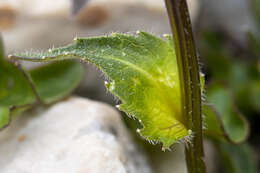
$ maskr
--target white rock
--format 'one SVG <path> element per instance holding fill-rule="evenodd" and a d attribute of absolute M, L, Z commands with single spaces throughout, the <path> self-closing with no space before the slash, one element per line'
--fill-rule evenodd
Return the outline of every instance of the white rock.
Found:
<path fill-rule="evenodd" d="M 68 10 L 70 7 L 70 1 L 68 0 L 54 0 L 56 1 L 50 0 L 43 0 L 45 1 L 39 0 L 3 0 L 0 2 L 0 6 L 10 6 L 16 10 L 20 15 L 23 15 L 33 17 L 53 16 L 62 15 L 69 15 L 69 11 Z"/>
<path fill-rule="evenodd" d="M 70 10 L 71 4 L 69 0 L 43 0 L 45 1 L 39 0 L 2 0 L 4 1 L 0 1 L 0 6 L 10 6 L 15 9 L 21 14 L 25 16 L 36 17 L 40 17 L 40 18 L 45 16 L 47 17 L 61 15 L 65 16 L 70 14 Z M 113 7 L 115 6 L 119 8 L 112 8 L 108 9 L 110 12 L 121 11 L 120 7 L 130 6 L 133 8 L 136 6 L 141 6 L 159 10 L 165 9 L 165 4 L 163 0 L 109 0 L 89 0 L 88 5 L 93 6 Z M 190 6 L 192 16 L 197 15 L 198 11 L 199 4 L 199 0 L 187 0 L 188 2 L 189 8 Z M 121 6 L 117 6 L 118 3 Z"/>
<path fill-rule="evenodd" d="M 145 158 L 141 155 L 124 126 L 117 111 L 109 106 L 105 104 L 100 103 L 81 98 L 71 98 L 62 102 L 56 104 L 48 108 L 35 111 L 27 115 L 20 116 L 12 122 L 11 126 L 0 133 L 0 172 L 3 173 L 127 173 L 146 173 L 151 172 L 147 165 Z"/>
<path fill-rule="evenodd" d="M 166 33 L 170 33 L 170 28 L 165 6 L 163 0 L 133 0 L 129 1 L 121 0 L 91 0 L 75 20 L 69 16 L 68 0 L 55 0 L 55 5 L 53 0 L 7 0 L 5 1 L 0 1 L 0 12 L 9 6 L 11 9 L 6 11 L 5 15 L 9 16 L 9 13 L 14 13 L 16 17 L 12 18 L 14 25 L 9 29 L 2 32 L 6 46 L 6 52 L 11 53 L 19 51 L 32 50 L 47 49 L 53 46 L 62 46 L 72 42 L 73 38 L 77 36 L 85 36 L 102 35 L 114 32 L 134 32 L 137 30 L 142 30 L 150 32 L 154 34 L 161 35 Z M 199 10 L 199 0 L 189 0 L 191 12 L 191 17 L 195 20 Z M 33 11 L 40 12 L 34 15 Z"/>

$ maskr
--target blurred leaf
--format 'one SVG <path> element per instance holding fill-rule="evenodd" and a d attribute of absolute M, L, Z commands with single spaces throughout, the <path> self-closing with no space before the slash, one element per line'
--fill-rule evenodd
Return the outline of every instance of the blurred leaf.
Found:
<path fill-rule="evenodd" d="M 260 80 L 259 70 L 257 68 L 257 59 L 250 59 L 250 61 L 242 60 L 236 57 L 233 57 L 231 52 L 226 45 L 223 35 L 221 33 L 213 32 L 205 32 L 201 34 L 201 46 L 200 50 L 203 58 L 205 58 L 206 65 L 211 81 L 215 82 L 219 82 L 223 83 L 230 88 L 232 88 L 231 93 L 234 97 L 234 103 L 246 116 L 250 116 L 253 110 L 259 110 L 256 106 L 255 101 L 258 99 L 251 99 L 255 96 L 252 96 L 253 91 L 251 86 L 254 81 Z M 255 40 L 254 49 L 259 52 L 257 56 L 260 56 L 260 40 Z M 255 39 L 252 35 L 248 35 Z"/>
<path fill-rule="evenodd" d="M 234 106 L 233 99 L 229 91 L 223 86 L 217 84 L 213 84 L 208 87 L 207 94 L 207 100 L 214 106 L 204 105 L 203 110 L 203 114 L 205 115 L 205 119 L 206 127 L 205 132 L 208 136 L 213 137 L 218 137 L 222 138 L 224 137 L 229 141 L 234 143 L 238 143 L 243 141 L 247 138 L 249 131 L 248 123 L 242 115 L 238 111 Z"/>
<path fill-rule="evenodd" d="M 35 98 L 35 97 L 32 90 L 30 85 L 26 80 L 22 72 L 13 64 L 4 60 L 3 57 L 3 53 L 1 53 L 0 68 L 0 74 L 1 78 L 0 79 L 0 113 L 1 111 L 0 118 L 0 129 L 7 126 L 11 119 L 10 115 L 11 109 L 14 105 L 17 106 L 26 105 L 34 102 Z"/>
<path fill-rule="evenodd" d="M 167 148 L 176 141 L 182 139 L 189 134 L 188 130 L 185 126 L 185 117 L 182 117 L 180 97 L 180 90 L 176 57 L 173 48 L 173 42 L 172 37 L 166 37 L 171 40 L 165 41 L 161 39 L 144 32 L 140 32 L 137 36 L 113 33 L 111 36 L 88 38 L 79 38 L 72 44 L 62 48 L 53 49 L 44 53 L 25 53 L 11 58 L 33 61 L 54 61 L 66 59 L 79 58 L 94 64 L 108 76 L 110 80 L 106 85 L 109 91 L 119 98 L 122 102 L 119 109 L 140 120 L 143 127 L 140 131 L 141 135 L 150 140 L 162 142 L 164 147 Z"/>
<path fill-rule="evenodd" d="M 83 69 L 81 65 L 77 62 L 68 60 L 66 61 L 62 61 L 49 64 L 32 70 L 29 73 L 33 81 L 37 91 L 40 97 L 44 102 L 45 104 L 49 104 L 63 98 L 69 94 L 76 88 L 80 81 L 82 77 L 83 73 Z"/>
<path fill-rule="evenodd" d="M 201 57 L 203 57 L 206 64 L 207 69 L 214 79 L 221 80 L 225 79 L 230 72 L 230 68 L 231 64 L 230 60 L 227 55 L 229 55 L 228 54 L 224 48 L 224 39 L 222 35 L 222 34 L 215 32 L 204 32 L 200 34 L 200 49 Z"/>
<path fill-rule="evenodd" d="M 245 115 L 249 116 L 250 115 L 250 111 L 254 110 L 258 110 L 259 112 L 259 98 L 256 97 L 258 92 L 258 84 L 260 80 L 260 76 L 259 72 L 257 68 L 257 63 L 255 62 L 234 62 L 231 67 L 230 74 L 228 78 L 227 83 L 230 88 L 232 88 L 232 93 L 234 94 L 235 104 L 242 110 L 248 114 Z"/>
<path fill-rule="evenodd" d="M 256 19 L 257 23 L 258 21 L 259 27 L 260 25 L 260 1 L 258 0 L 251 0 L 251 6 L 255 15 Z"/>
<path fill-rule="evenodd" d="M 260 58 L 260 39 L 259 35 L 254 34 L 250 32 L 248 32 L 247 36 L 249 44 L 249 46 L 252 52 L 259 58 Z M 259 19 L 259 23 L 260 25 L 260 21 Z"/>
<path fill-rule="evenodd" d="M 72 61 L 60 62 L 43 66 L 38 69 L 35 69 L 28 72 L 27 77 L 25 75 L 25 71 L 23 72 L 12 63 L 4 60 L 3 51 L 1 47 L 2 52 L 0 52 L 0 114 L 0 129 L 2 129 L 9 125 L 12 117 L 25 110 L 31 107 L 32 105 L 37 103 L 37 98 L 30 82 L 28 78 L 31 75 L 32 82 L 34 82 L 36 91 L 39 95 L 42 101 L 47 104 L 58 100 L 69 94 L 77 85 L 81 78 L 83 69 L 80 64 Z"/>
<path fill-rule="evenodd" d="M 230 89 L 231 87 L 232 89 L 232 93 L 234 96 L 234 102 L 239 108 L 245 112 L 249 112 L 252 108 L 252 104 L 250 100 L 250 86 L 252 75 L 249 69 L 251 68 L 246 62 L 242 63 L 238 62 L 233 62 L 231 67 L 230 68 L 230 72 L 228 76 L 226 78 L 226 82 Z"/>
<path fill-rule="evenodd" d="M 245 85 L 249 83 L 250 83 L 251 79 L 249 69 L 247 64 L 246 63 L 242 63 L 234 62 L 230 68 L 230 74 L 226 80 L 228 80 L 228 83 L 230 87 L 235 93 L 238 90 L 242 89 L 248 86 L 249 85 Z"/>
<path fill-rule="evenodd" d="M 254 104 L 255 109 L 259 111 L 260 113 L 260 80 L 252 82 L 251 87 L 251 91 L 250 89 L 251 94 L 251 98 L 250 96 L 253 106 Z"/>
<path fill-rule="evenodd" d="M 207 136 L 217 138 L 222 138 L 226 137 L 226 133 L 224 127 L 223 128 L 223 123 L 221 119 L 221 118 L 212 105 L 204 103 L 203 107 L 204 123 L 205 125 L 204 132 Z"/>
<path fill-rule="evenodd" d="M 220 161 L 223 166 L 224 173 L 258 173 L 257 167 L 255 154 L 250 146 L 247 144 L 234 145 L 222 142 L 216 142 L 215 144 L 218 151 Z"/>
<path fill-rule="evenodd" d="M 0 106 L 0 127 L 4 127 L 3 126 L 8 124 L 9 122 L 9 108 L 6 106 Z"/>

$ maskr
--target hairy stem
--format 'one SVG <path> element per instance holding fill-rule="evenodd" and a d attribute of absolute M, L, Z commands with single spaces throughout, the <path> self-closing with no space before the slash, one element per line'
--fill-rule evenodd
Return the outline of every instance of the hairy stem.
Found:
<path fill-rule="evenodd" d="M 206 173 L 203 157 L 204 157 L 203 151 L 202 130 L 201 102 L 200 80 L 198 63 L 198 59 L 196 51 L 188 9 L 186 0 L 165 0 L 170 22 L 171 28 L 174 36 L 176 55 L 177 53 L 177 58 L 179 73 L 182 98 L 183 112 L 186 119 L 186 125 L 188 129 L 192 130 L 194 136 L 190 143 L 186 143 L 185 148 L 187 167 L 189 173 Z"/>

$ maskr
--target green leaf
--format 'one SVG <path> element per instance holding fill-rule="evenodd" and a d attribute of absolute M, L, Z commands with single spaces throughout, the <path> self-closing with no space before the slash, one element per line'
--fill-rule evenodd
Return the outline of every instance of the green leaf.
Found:
<path fill-rule="evenodd" d="M 226 87 L 217 84 L 212 85 L 208 87 L 207 94 L 207 99 L 213 106 L 205 104 L 203 107 L 203 112 L 205 116 L 205 120 L 206 124 L 205 132 L 208 136 L 221 138 L 225 137 L 225 139 L 233 143 L 239 143 L 243 141 L 247 138 L 249 131 L 248 124 L 246 120 L 235 107 L 232 96 Z"/>
<path fill-rule="evenodd" d="M 205 66 L 206 67 L 208 72 L 207 73 L 211 75 L 213 79 L 221 80 L 225 79 L 228 74 L 229 76 L 230 70 L 230 68 L 232 64 L 230 59 L 229 52 L 225 50 L 224 44 L 225 42 L 224 38 L 225 38 L 222 34 L 214 32 L 202 32 L 199 37 L 200 41 L 200 47 L 199 49 L 202 57 L 204 58 Z"/>
<path fill-rule="evenodd" d="M 254 153 L 252 148 L 248 144 L 234 145 L 223 142 L 216 142 L 215 144 L 218 151 L 220 163 L 221 164 L 223 165 L 224 171 L 222 169 L 222 172 L 227 173 L 258 173 L 256 160 L 255 153 Z"/>
<path fill-rule="evenodd" d="M 0 127 L 4 127 L 2 126 L 9 124 L 9 120 L 10 122 L 9 117 L 9 108 L 6 106 L 0 106 Z"/>
<path fill-rule="evenodd" d="M 46 104 L 51 103 L 65 97 L 78 85 L 82 75 L 83 70 L 80 64 L 76 62 L 72 61 L 57 62 L 52 64 L 49 64 L 33 70 L 26 72 L 21 69 L 17 68 L 13 63 L 4 60 L 3 51 L 0 54 L 0 96 L 0 130 L 8 126 L 14 116 L 17 115 L 23 111 L 30 108 L 40 100 Z M 0 50 L 4 50 L 1 47 Z"/>
<path fill-rule="evenodd" d="M 256 110 L 258 110 L 260 113 L 260 81 L 255 81 L 251 83 L 250 96 L 251 96 L 250 98 L 252 103 Z"/>
<path fill-rule="evenodd" d="M 257 58 L 260 58 L 260 36 L 257 34 L 252 32 L 248 32 L 247 35 L 248 42 L 250 50 L 250 52 L 251 50 L 253 54 L 254 53 Z M 260 25 L 260 21 L 259 19 L 259 23 Z M 260 15 L 260 12 L 259 13 Z"/>
<path fill-rule="evenodd" d="M 46 65 L 32 70 L 29 73 L 32 79 L 36 89 L 40 97 L 46 105 L 56 101 L 61 99 L 69 95 L 78 85 L 81 79 L 83 74 L 83 70 L 81 65 L 77 62 L 73 61 L 66 60 L 68 61 L 57 62 Z"/>
<path fill-rule="evenodd" d="M 260 1 L 258 0 L 251 0 L 251 4 L 252 10 L 255 16 L 256 20 L 256 21 L 259 25 L 260 27 Z"/>
<path fill-rule="evenodd" d="M 141 121 L 143 128 L 137 131 L 144 137 L 149 140 L 162 142 L 165 148 L 167 148 L 176 141 L 180 140 L 189 135 L 189 131 L 185 125 L 185 117 L 182 116 L 181 107 L 180 89 L 178 75 L 178 71 L 176 61 L 176 56 L 173 49 L 173 42 L 170 36 L 167 41 L 161 39 L 144 32 L 139 32 L 137 36 L 115 33 L 110 36 L 87 38 L 77 38 L 74 43 L 62 48 L 53 49 L 43 53 L 27 53 L 16 56 L 12 56 L 13 59 L 20 59 L 32 61 L 39 61 L 43 62 L 77 58 L 91 63 L 97 66 L 110 79 L 106 83 L 106 88 L 122 102 L 118 108 Z"/>
<path fill-rule="evenodd" d="M 5 127 L 8 125 L 11 120 L 11 111 L 10 109 L 14 106 L 19 106 L 30 104 L 34 102 L 36 98 L 35 97 L 30 85 L 25 78 L 21 71 L 13 64 L 9 62 L 5 61 L 1 61 L 0 68 L 0 77 L 1 75 L 0 82 L 0 107 L 1 111 L 0 118 L 1 119 L 0 124 L 0 128 Z"/>

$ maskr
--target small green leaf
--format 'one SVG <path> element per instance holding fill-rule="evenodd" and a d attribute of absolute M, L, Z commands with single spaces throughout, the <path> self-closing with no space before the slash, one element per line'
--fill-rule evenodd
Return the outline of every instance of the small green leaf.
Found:
<path fill-rule="evenodd" d="M 257 160 L 255 156 L 256 156 L 249 144 L 247 144 L 233 145 L 228 143 L 222 142 L 215 142 L 216 147 L 218 151 L 218 153 L 220 157 L 219 162 L 220 160 L 220 164 L 222 164 L 224 169 L 224 173 L 258 173 L 256 160 Z"/>
<path fill-rule="evenodd" d="M 221 80 L 225 79 L 230 72 L 230 68 L 232 64 L 230 59 L 229 56 L 229 52 L 227 52 L 224 48 L 224 38 L 225 38 L 222 34 L 214 32 L 202 32 L 200 35 L 200 49 L 201 57 L 203 57 L 205 62 L 208 73 L 209 74 L 216 80 Z"/>
<path fill-rule="evenodd" d="M 253 32 L 248 32 L 247 34 L 248 42 L 250 50 L 251 51 L 259 58 L 260 56 L 260 36 L 257 34 L 251 33 Z M 259 27 L 260 25 L 260 19 L 259 21 Z M 260 12 L 259 13 L 260 15 Z"/>
<path fill-rule="evenodd" d="M 29 73 L 37 90 L 38 94 L 45 104 L 49 104 L 63 98 L 69 94 L 76 88 L 80 81 L 82 77 L 83 71 L 82 67 L 78 62 L 72 61 L 66 60 L 68 61 L 57 62 L 46 65 L 32 70 Z"/>
<path fill-rule="evenodd" d="M 0 43 L 0 63 L 0 126 L 0 130 L 8 126 L 14 116 L 31 107 L 38 102 L 36 94 L 38 94 L 40 99 L 46 104 L 56 101 L 66 96 L 76 87 L 80 80 L 82 75 L 83 70 L 80 64 L 76 62 L 72 61 L 57 62 L 55 63 L 46 65 L 35 69 L 28 72 L 22 71 L 16 66 L 12 63 L 4 60 L 3 47 L 1 47 L 2 43 L 0 40 Z M 36 91 L 33 90 L 33 86 L 34 87 Z"/>
<path fill-rule="evenodd" d="M 258 0 L 251 0 L 251 4 L 252 10 L 255 16 L 256 20 L 256 21 L 259 25 L 260 27 L 260 1 Z"/>
<path fill-rule="evenodd" d="M 117 107 L 128 114 L 140 120 L 143 127 L 141 130 L 137 130 L 143 136 L 149 140 L 162 142 L 165 148 L 167 148 L 176 141 L 182 139 L 189 134 L 185 124 L 185 119 L 182 115 L 181 108 L 181 101 L 178 71 L 176 61 L 176 56 L 173 49 L 173 42 L 170 36 L 167 41 L 161 39 L 144 32 L 139 32 L 137 36 L 115 33 L 110 36 L 87 38 L 77 38 L 74 43 L 65 47 L 50 50 L 44 53 L 28 53 L 10 57 L 12 58 L 33 61 L 39 61 L 43 62 L 77 58 L 92 63 L 102 70 L 109 79 L 106 83 L 107 89 L 123 102 Z"/>
<path fill-rule="evenodd" d="M 252 103 L 256 110 L 258 110 L 260 113 L 260 81 L 255 81 L 251 83 L 250 92 L 250 96 L 251 96 L 250 98 Z"/>
<path fill-rule="evenodd" d="M 6 127 L 10 122 L 11 118 L 11 111 L 10 109 L 14 106 L 20 106 L 30 104 L 34 102 L 36 98 L 35 97 L 30 85 L 25 78 L 20 70 L 13 64 L 9 62 L 5 61 L 1 61 L 0 66 L 0 74 L 1 78 L 0 79 L 0 107 L 1 111 L 0 118 L 1 119 L 0 124 L 0 129 L 2 129 L 2 127 Z"/>
<path fill-rule="evenodd" d="M 207 94 L 207 100 L 214 106 L 204 105 L 203 108 L 203 112 L 205 116 L 205 120 L 206 124 L 205 132 L 208 136 L 213 137 L 221 137 L 219 138 L 225 137 L 229 141 L 235 143 L 239 143 L 243 141 L 247 138 L 249 129 L 248 124 L 246 120 L 239 112 L 234 105 L 232 97 L 228 89 L 221 85 L 216 84 L 212 85 L 208 87 Z"/>
<path fill-rule="evenodd" d="M 9 118 L 9 108 L 6 106 L 0 106 L 0 127 L 2 127 L 8 124 L 9 124 L 10 119 Z"/>

